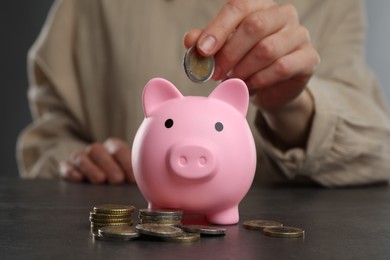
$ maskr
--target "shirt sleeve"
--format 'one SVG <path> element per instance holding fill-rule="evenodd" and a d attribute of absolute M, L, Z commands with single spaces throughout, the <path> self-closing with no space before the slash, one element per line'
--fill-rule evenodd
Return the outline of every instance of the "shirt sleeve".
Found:
<path fill-rule="evenodd" d="M 17 140 L 17 160 L 20 174 L 22 178 L 53 177 L 59 177 L 58 166 L 59 162 L 68 158 L 73 151 L 85 148 L 87 142 L 86 135 L 83 131 L 82 115 L 75 82 L 75 75 L 72 57 L 72 31 L 74 26 L 71 22 L 74 8 L 73 1 L 56 1 L 52 8 L 37 40 L 29 52 L 28 59 L 29 86 L 28 97 L 34 122 L 24 129 Z"/>
<path fill-rule="evenodd" d="M 306 149 L 295 148 L 284 151 L 279 150 L 267 139 L 267 126 L 263 120 L 258 120 L 257 126 L 262 137 L 261 143 L 265 152 L 289 180 L 304 176 L 317 183 L 327 187 L 362 185 L 380 182 L 388 182 L 390 175 L 390 126 L 388 110 L 384 101 L 380 86 L 371 72 L 365 65 L 364 56 L 364 32 L 365 26 L 363 5 L 361 1 L 331 1 L 332 5 L 328 22 L 317 47 L 321 57 L 321 64 L 316 74 L 307 85 L 314 99 L 315 105 L 315 113 Z"/>

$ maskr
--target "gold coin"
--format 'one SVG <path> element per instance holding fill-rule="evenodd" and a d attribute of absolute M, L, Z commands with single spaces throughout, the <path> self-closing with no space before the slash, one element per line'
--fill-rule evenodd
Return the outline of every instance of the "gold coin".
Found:
<path fill-rule="evenodd" d="M 97 219 L 89 218 L 90 222 L 95 223 L 105 224 L 106 223 L 132 223 L 132 219 L 130 218 L 112 219 Z"/>
<path fill-rule="evenodd" d="M 172 237 L 180 235 L 183 233 L 182 229 L 172 226 L 168 225 L 152 224 L 138 224 L 136 227 L 137 231 L 142 234 L 151 236 L 160 237 Z"/>
<path fill-rule="evenodd" d="M 139 234 L 135 228 L 131 226 L 105 226 L 107 227 L 103 227 L 98 230 L 98 234 L 103 237 L 108 238 L 124 240 L 128 240 L 133 239 L 139 236 Z"/>
<path fill-rule="evenodd" d="M 296 237 L 300 237 L 304 236 L 304 230 L 299 228 L 292 227 L 288 227 L 282 226 L 284 227 L 272 227 L 264 228 L 263 233 L 268 236 L 279 237 L 292 238 Z"/>
<path fill-rule="evenodd" d="M 97 233 L 93 233 L 92 236 L 92 240 L 95 241 L 97 240 L 102 241 L 128 241 L 132 239 L 124 238 L 116 238 L 106 237 L 101 235 Z"/>
<path fill-rule="evenodd" d="M 200 234 L 198 233 L 191 233 L 183 232 L 181 235 L 173 237 L 167 237 L 163 238 L 164 241 L 182 243 L 187 243 L 196 242 L 200 240 Z"/>
<path fill-rule="evenodd" d="M 134 206 L 130 205 L 112 204 L 102 204 L 104 205 L 99 205 L 94 207 L 94 212 L 97 213 L 110 214 L 114 215 L 119 214 L 130 214 L 134 212 L 135 208 Z"/>
<path fill-rule="evenodd" d="M 268 220 L 247 220 L 249 221 L 244 221 L 243 226 L 248 229 L 260 230 L 264 230 L 264 228 L 271 227 L 280 227 L 284 225 L 280 222 Z"/>
<path fill-rule="evenodd" d="M 130 223 L 91 223 L 91 228 L 98 228 L 108 226 L 130 226 L 134 223 L 132 222 L 128 222 Z"/>
<path fill-rule="evenodd" d="M 203 83 L 209 80 L 212 76 L 214 72 L 215 64 L 214 57 L 204 57 L 200 55 L 196 49 L 196 46 L 193 46 L 187 50 L 184 57 L 184 67 L 186 74 L 191 81 L 198 83 Z"/>
<path fill-rule="evenodd" d="M 181 224 L 181 220 L 155 220 L 143 219 L 139 219 L 139 224 L 153 224 L 170 225 L 177 225 Z"/>
<path fill-rule="evenodd" d="M 100 213 L 90 212 L 90 218 L 95 219 L 116 219 L 127 218 L 131 218 L 132 216 L 132 214 L 124 213 L 126 214 L 106 214 Z"/>

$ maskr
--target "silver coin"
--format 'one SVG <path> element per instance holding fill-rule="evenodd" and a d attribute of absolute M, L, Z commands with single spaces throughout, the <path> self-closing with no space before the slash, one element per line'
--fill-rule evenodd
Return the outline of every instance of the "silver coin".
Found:
<path fill-rule="evenodd" d="M 169 209 L 154 209 L 147 208 L 143 209 L 139 209 L 139 216 L 161 217 L 180 217 L 184 214 L 183 213 L 181 210 Z"/>
<path fill-rule="evenodd" d="M 180 221 L 182 218 L 182 216 L 177 216 L 171 215 L 173 216 L 159 215 L 154 216 L 144 215 L 140 215 L 139 218 L 139 220 L 144 219 L 142 220 L 157 221 Z"/>
<path fill-rule="evenodd" d="M 181 235 L 183 232 L 183 230 L 177 227 L 169 225 L 151 224 L 139 224 L 136 226 L 136 230 L 140 233 L 146 235 L 158 237 L 173 237 Z"/>
<path fill-rule="evenodd" d="M 202 225 L 185 225 L 181 227 L 184 231 L 192 233 L 199 233 L 205 235 L 225 235 L 226 233 L 226 229 L 224 228 L 210 226 Z"/>
<path fill-rule="evenodd" d="M 139 219 L 139 224 L 153 224 L 168 225 L 172 225 L 176 226 L 181 225 L 181 221 L 179 220 L 151 220 L 143 219 Z"/>
<path fill-rule="evenodd" d="M 208 57 L 204 57 L 200 55 L 196 49 L 196 46 L 191 46 L 186 52 L 184 56 L 184 68 L 187 75 L 189 79 L 196 83 L 203 83 L 208 81 L 212 76 L 214 72 L 215 65 L 215 61 L 213 56 Z"/>

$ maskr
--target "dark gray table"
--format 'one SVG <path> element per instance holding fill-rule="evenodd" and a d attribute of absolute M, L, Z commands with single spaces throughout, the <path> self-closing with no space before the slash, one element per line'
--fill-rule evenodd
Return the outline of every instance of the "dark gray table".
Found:
<path fill-rule="evenodd" d="M 24 181 L 17 178 L 0 177 L 0 259 L 186 259 L 306 259 L 390 259 L 390 189 L 387 185 L 359 188 L 329 190 L 316 187 L 253 187 L 240 206 L 240 221 L 238 225 L 228 226 L 226 236 L 202 238 L 200 242 L 189 244 L 182 244 L 144 240 L 125 242 L 93 241 L 89 232 L 89 213 L 94 205 L 105 203 L 121 203 L 130 204 L 143 209 L 147 204 L 136 186 L 128 185 L 114 186 L 65 183 L 61 181 Z M 244 229 L 241 222 L 251 219 L 266 219 L 277 220 L 289 225 L 304 228 L 306 233 L 304 238 L 280 238 L 268 237 L 257 231 Z"/>

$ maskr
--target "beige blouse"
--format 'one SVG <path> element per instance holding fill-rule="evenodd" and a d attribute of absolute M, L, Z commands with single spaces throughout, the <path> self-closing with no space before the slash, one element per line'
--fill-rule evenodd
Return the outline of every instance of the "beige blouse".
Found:
<path fill-rule="evenodd" d="M 28 96 L 34 120 L 20 135 L 17 145 L 17 157 L 21 176 L 25 178 L 58 177 L 58 162 L 67 158 L 74 149 L 83 149 L 91 142 L 102 142 L 109 137 L 115 136 L 126 140 L 131 146 L 135 133 L 143 118 L 141 95 L 145 82 L 154 77 L 163 77 L 175 84 L 184 95 L 208 95 L 217 83 L 211 81 L 205 85 L 197 85 L 188 80 L 182 68 L 184 50 L 182 38 L 185 32 L 195 27 L 204 28 L 225 1 L 193 0 L 114 0 L 58 0 L 53 6 L 41 33 L 28 55 L 30 84 Z M 291 2 L 297 7 L 302 22 L 310 31 L 313 44 L 322 58 L 320 67 L 308 86 L 315 100 L 315 115 L 306 149 L 295 148 L 282 152 L 267 141 L 266 126 L 260 116 L 255 125 L 256 107 L 250 107 L 248 118 L 257 143 L 258 157 L 257 181 L 264 183 L 286 181 L 296 182 L 309 180 L 328 187 L 365 184 L 388 180 L 390 175 L 390 126 L 389 117 L 380 87 L 365 63 L 363 49 L 365 24 L 363 2 L 355 0 L 296 0 Z"/>

